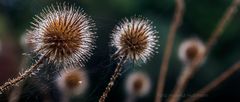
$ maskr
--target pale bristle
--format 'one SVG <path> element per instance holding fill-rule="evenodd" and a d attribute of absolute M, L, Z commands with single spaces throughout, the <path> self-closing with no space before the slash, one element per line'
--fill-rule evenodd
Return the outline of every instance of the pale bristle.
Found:
<path fill-rule="evenodd" d="M 56 7 L 52 6 L 45 9 L 43 11 L 40 15 L 35 17 L 35 22 L 32 23 L 32 29 L 28 31 L 28 35 L 27 35 L 29 39 L 27 41 L 33 45 L 35 45 L 34 48 L 34 52 L 44 55 L 43 54 L 49 53 L 48 57 L 49 61 L 53 62 L 57 65 L 69 66 L 78 65 L 83 66 L 83 63 L 87 61 L 92 54 L 92 49 L 94 48 L 95 32 L 93 32 L 93 28 L 95 24 L 92 21 L 83 11 L 78 8 L 76 8 L 72 6 L 68 6 L 64 4 L 56 5 Z"/>

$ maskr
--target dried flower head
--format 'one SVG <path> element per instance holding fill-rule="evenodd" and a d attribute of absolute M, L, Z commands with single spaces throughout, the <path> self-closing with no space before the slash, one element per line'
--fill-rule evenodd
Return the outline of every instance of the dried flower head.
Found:
<path fill-rule="evenodd" d="M 148 91 L 149 93 L 151 87 L 151 83 L 149 77 L 145 74 L 140 72 L 136 72 L 131 74 L 127 77 L 126 84 L 126 92 L 127 90 L 128 94 L 138 96 L 143 96 L 147 94 L 148 94 Z"/>
<path fill-rule="evenodd" d="M 29 38 L 32 37 L 27 34 L 23 34 L 20 39 L 20 43 L 22 48 L 28 52 L 29 51 L 35 50 L 33 49 L 34 47 L 33 43 L 27 43 L 31 41 L 29 40 L 33 38 Z"/>
<path fill-rule="evenodd" d="M 87 88 L 88 84 L 88 79 L 85 72 L 81 70 L 72 68 L 69 68 L 69 69 L 61 71 L 60 75 L 57 80 L 57 84 L 59 88 L 64 94 L 71 95 L 79 95 L 83 93 Z"/>
<path fill-rule="evenodd" d="M 192 39 L 188 39 L 181 44 L 179 50 L 179 56 L 181 60 L 185 63 L 189 63 L 191 62 L 199 56 L 205 53 L 206 49 L 204 44 L 198 39 L 194 38 L 190 38 Z"/>
<path fill-rule="evenodd" d="M 40 15 L 35 17 L 35 22 L 32 23 L 32 29 L 28 31 L 28 35 L 29 40 L 28 40 L 31 45 L 34 45 L 34 52 L 43 55 L 47 53 L 49 53 L 48 57 L 49 61 L 53 61 L 56 65 L 60 65 L 59 64 L 64 66 L 69 65 L 77 65 L 75 64 L 81 65 L 89 58 L 92 53 L 91 52 L 94 47 L 93 45 L 94 43 L 94 38 L 95 38 L 93 30 L 94 24 L 92 21 L 83 11 L 76 7 L 63 4 L 59 4 L 58 6 L 57 4 L 55 8 L 52 4 L 52 6 L 45 9 L 43 9 L 43 11 Z"/>
<path fill-rule="evenodd" d="M 120 23 L 120 24 L 116 26 L 113 32 L 112 37 L 112 46 L 114 46 L 118 49 L 117 50 L 116 54 L 119 56 L 126 56 L 128 60 L 129 59 L 135 61 L 142 60 L 140 61 L 146 62 L 149 58 L 155 51 L 154 51 L 157 47 L 157 38 L 156 33 L 157 33 L 154 29 L 151 22 L 148 20 L 144 18 L 138 17 L 139 18 L 134 17 L 134 18 L 122 20 L 124 21 Z"/>

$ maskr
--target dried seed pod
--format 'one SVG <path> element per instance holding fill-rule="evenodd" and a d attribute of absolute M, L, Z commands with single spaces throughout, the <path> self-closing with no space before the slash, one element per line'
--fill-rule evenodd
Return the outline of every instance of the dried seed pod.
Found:
<path fill-rule="evenodd" d="M 179 49 L 179 56 L 181 60 L 182 61 L 187 64 L 188 63 L 190 63 L 199 56 L 205 53 L 206 49 L 204 44 L 199 40 L 199 39 L 193 38 L 185 40 L 180 46 Z"/>
<path fill-rule="evenodd" d="M 52 6 L 45 9 L 43 11 L 40 15 L 35 17 L 35 22 L 32 23 L 31 29 L 27 31 L 26 37 L 28 42 L 33 48 L 34 52 L 40 55 L 39 60 L 28 69 L 22 73 L 21 72 L 17 78 L 12 79 L 0 86 L 0 93 L 1 93 L 7 90 L 11 87 L 18 84 L 21 81 L 36 73 L 34 73 L 45 60 L 52 62 L 57 66 L 69 67 L 76 66 L 83 66 L 83 63 L 87 61 L 92 53 L 93 46 L 95 38 L 95 34 L 93 31 L 94 24 L 92 20 L 80 9 L 73 6 L 66 5 L 63 3 L 55 6 L 57 7 Z"/>
<path fill-rule="evenodd" d="M 30 45 L 34 45 L 34 52 L 44 55 L 44 54 L 49 53 L 48 57 L 49 61 L 53 62 L 57 65 L 69 66 L 70 65 L 78 65 L 76 64 L 83 66 L 83 63 L 88 60 L 91 54 L 92 56 L 92 51 L 95 38 L 95 32 L 93 32 L 93 28 L 95 25 L 91 19 L 81 10 L 80 9 L 73 6 L 68 6 L 64 4 L 60 4 L 56 7 L 52 6 L 45 9 L 43 11 L 40 15 L 35 17 L 35 22 L 32 23 L 32 29 L 28 30 L 27 37 L 30 44 Z"/>
<path fill-rule="evenodd" d="M 151 88 L 151 82 L 149 77 L 145 74 L 141 72 L 137 72 L 133 73 L 128 76 L 125 84 L 127 93 L 134 96 L 143 96 L 149 93 L 149 92 Z"/>
<path fill-rule="evenodd" d="M 66 70 L 61 71 L 60 75 L 57 79 L 57 84 L 59 88 L 64 94 L 69 95 L 79 95 L 83 93 L 87 88 L 88 86 L 88 80 L 87 75 L 84 71 L 77 69 L 71 68 L 69 68 Z"/>
<path fill-rule="evenodd" d="M 122 69 L 123 64 L 127 61 L 125 60 L 130 60 L 134 62 L 141 61 L 145 62 L 155 53 L 155 49 L 157 49 L 157 39 L 156 32 L 150 21 L 144 18 L 138 17 L 139 18 L 134 17 L 129 20 L 127 19 L 123 20 L 120 24 L 116 26 L 111 37 L 112 38 L 111 45 L 117 48 L 117 52 L 113 56 L 119 59 L 119 63 L 117 65 L 113 75 L 112 76 L 109 83 L 99 100 L 99 102 L 104 102 L 112 88 L 116 79 L 120 76 Z"/>
<path fill-rule="evenodd" d="M 115 46 L 117 49 L 117 53 L 116 51 L 117 56 L 127 56 L 127 59 L 134 60 L 132 61 L 137 61 L 142 60 L 140 61 L 146 62 L 149 58 L 155 51 L 156 48 L 157 50 L 157 38 L 156 33 L 157 33 L 154 29 L 151 22 L 148 20 L 144 18 L 138 17 L 139 18 L 133 17 L 135 18 L 127 19 L 123 20 L 120 24 L 116 26 L 113 32 L 112 37 L 112 46 Z"/>

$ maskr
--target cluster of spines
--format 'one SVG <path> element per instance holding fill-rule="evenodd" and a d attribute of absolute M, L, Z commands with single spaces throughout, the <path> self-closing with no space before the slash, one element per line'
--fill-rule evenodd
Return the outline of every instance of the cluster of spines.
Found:
<path fill-rule="evenodd" d="M 57 65 L 69 66 L 76 65 L 76 64 L 81 66 L 85 65 L 83 63 L 87 61 L 92 54 L 92 49 L 96 47 L 94 46 L 95 38 L 95 32 L 93 31 L 95 26 L 92 19 L 85 14 L 82 10 L 73 6 L 67 6 L 64 4 L 60 4 L 56 7 L 52 6 L 45 9 L 43 9 L 42 13 L 38 16 L 35 17 L 35 22 L 30 23 L 32 24 L 31 30 L 28 30 L 29 42 L 30 43 L 34 45 L 34 52 L 38 53 L 39 54 L 44 54 L 50 52 L 49 55 L 49 61 L 53 62 Z"/>
<path fill-rule="evenodd" d="M 124 20 L 117 25 L 113 31 L 112 38 L 111 36 L 112 40 L 111 45 L 117 48 L 117 50 L 115 54 L 119 56 L 127 56 L 127 59 L 129 59 L 135 62 L 140 61 L 146 62 L 156 51 L 158 45 L 157 42 L 158 36 L 156 36 L 157 31 L 154 28 L 152 24 L 152 22 L 145 18 L 138 16 L 140 17 L 134 17 L 130 19 L 125 18 Z"/>

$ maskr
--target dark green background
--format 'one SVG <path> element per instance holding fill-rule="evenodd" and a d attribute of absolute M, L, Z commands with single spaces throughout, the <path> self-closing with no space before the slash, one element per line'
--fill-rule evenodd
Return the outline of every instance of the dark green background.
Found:
<path fill-rule="evenodd" d="M 97 29 L 96 31 L 98 36 L 97 43 L 97 47 L 86 68 L 90 78 L 90 86 L 87 92 L 83 95 L 79 97 L 73 98 L 73 101 L 90 102 L 96 102 L 100 96 L 109 79 L 114 69 L 113 63 L 109 58 L 114 52 L 113 48 L 109 47 L 110 35 L 115 25 L 125 17 L 129 18 L 136 15 L 141 15 L 151 20 L 159 33 L 158 32 L 160 46 L 157 52 L 158 52 L 147 64 L 133 65 L 130 63 L 126 64 L 124 68 L 124 72 L 121 77 L 113 88 L 107 100 L 111 102 L 122 102 L 126 97 L 124 86 L 124 80 L 129 73 L 136 71 L 141 71 L 145 72 L 150 76 L 152 83 L 152 88 L 150 94 L 145 97 L 139 99 L 137 102 L 153 102 L 155 97 L 156 86 L 159 70 L 163 55 L 163 53 L 166 43 L 167 35 L 173 15 L 175 4 L 174 0 L 66 0 L 65 2 L 79 6 L 84 9 L 86 13 L 92 17 L 96 24 Z M 224 13 L 226 9 L 230 4 L 232 0 L 186 0 L 186 9 L 182 24 L 177 33 L 169 66 L 170 72 L 169 70 L 166 82 L 165 95 L 169 95 L 183 66 L 179 60 L 177 54 L 179 44 L 186 39 L 192 37 L 199 37 L 202 41 L 206 42 L 210 36 L 211 33 Z M 189 84 L 185 92 L 186 95 L 190 95 L 208 83 L 237 61 L 240 57 L 240 12 L 236 12 L 236 13 L 217 43 L 211 51 L 209 56 Z M 14 38 L 14 43 L 18 43 L 22 34 L 24 34 L 25 30 L 29 28 L 31 20 L 33 21 L 32 17 L 40 13 L 43 8 L 52 4 L 56 4 L 56 2 L 63 2 L 65 1 L 43 0 L 0 0 L 0 39 L 4 39 L 6 36 Z M 205 102 L 223 102 L 221 101 L 230 102 L 240 102 L 240 72 L 238 72 L 222 84 L 200 101 Z M 26 90 L 22 96 L 24 101 L 40 101 L 43 95 L 36 95 L 38 91 L 32 91 Z M 0 101 L 6 101 L 4 97 L 1 97 Z M 59 94 L 54 94 L 56 96 Z"/>

